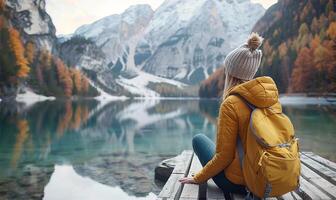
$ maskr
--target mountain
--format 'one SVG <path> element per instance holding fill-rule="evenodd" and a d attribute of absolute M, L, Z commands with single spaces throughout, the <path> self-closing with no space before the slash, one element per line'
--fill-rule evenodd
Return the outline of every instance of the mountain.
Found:
<path fill-rule="evenodd" d="M 109 68 L 113 68 L 115 73 L 122 71 L 126 71 L 130 68 L 135 67 L 131 65 L 134 63 L 132 54 L 134 50 L 138 37 L 141 37 L 143 31 L 148 24 L 151 19 L 154 12 L 149 5 L 136 5 L 130 7 L 121 14 L 117 14 L 106 17 L 91 24 L 82 26 L 77 29 L 74 34 L 88 38 L 95 42 L 102 50 L 105 53 Z"/>
<path fill-rule="evenodd" d="M 61 57 L 69 63 L 87 72 L 93 81 L 107 92 L 115 95 L 136 96 L 161 96 L 158 92 L 150 88 L 162 83 L 167 85 L 177 91 L 181 90 L 183 84 L 179 82 L 158 77 L 141 71 L 134 66 L 134 56 L 135 48 L 137 44 L 138 38 L 142 37 L 143 32 L 151 19 L 154 12 L 149 5 L 141 5 L 132 6 L 119 15 L 117 14 L 106 17 L 91 24 L 81 26 L 70 36 L 63 36 L 58 40 L 63 42 L 60 46 Z"/>
<path fill-rule="evenodd" d="M 280 0 L 268 9 L 265 14 L 254 26 L 253 31 L 260 33 L 265 39 L 262 47 L 263 57 L 260 69 L 257 73 L 257 76 L 265 75 L 270 76 L 276 81 L 278 88 L 281 93 L 290 92 L 336 92 L 336 48 L 336 22 L 335 5 L 332 0 L 326 0 L 316 1 L 310 0 L 298 1 Z M 202 83 L 199 92 L 200 97 L 216 97 L 221 96 L 224 82 L 220 77 L 224 77 L 224 70 L 220 70 Z"/>
<path fill-rule="evenodd" d="M 153 18 L 147 28 L 143 39 L 139 42 L 135 56 L 136 65 L 144 71 L 163 77 L 178 80 L 190 84 L 196 84 L 208 77 L 223 61 L 228 52 L 240 44 L 247 37 L 256 21 L 263 15 L 264 11 L 261 5 L 252 3 L 248 0 L 238 1 L 227 0 L 223 1 L 213 0 L 195 0 L 191 5 L 189 0 L 166 0 L 155 12 Z"/>
<path fill-rule="evenodd" d="M 45 10 L 45 0 L 28 1 L 8 0 L 0 0 L 0 48 L 1 52 L 0 57 L 0 98 L 11 99 L 15 98 L 19 94 L 29 96 L 26 100 L 31 102 L 32 96 L 37 97 L 41 95 L 53 96 L 67 98 L 74 96 L 94 97 L 98 95 L 98 91 L 90 85 L 89 81 L 85 75 L 77 68 L 67 66 L 58 56 L 59 52 L 55 28 L 50 17 Z M 33 92 L 41 94 L 37 95 Z"/>
<path fill-rule="evenodd" d="M 99 91 L 104 91 L 117 96 L 184 96 L 196 95 L 195 86 L 189 85 L 196 85 L 211 74 L 223 60 L 227 53 L 245 38 L 258 18 L 264 13 L 264 9 L 258 4 L 253 4 L 248 0 L 195 0 L 192 5 L 186 0 L 167 0 L 154 12 L 149 5 L 142 4 L 131 6 L 121 14 L 108 16 L 91 24 L 81 26 L 73 34 L 55 38 L 55 27 L 45 9 L 46 0 L 26 1 L 9 0 L 5 1 L 1 0 L 4 5 L 9 28 L 4 30 L 6 38 L 12 37 L 9 29 L 14 28 L 16 40 L 19 44 L 17 49 L 16 58 L 7 62 L 6 58 L 10 57 L 11 51 L 7 54 L 3 54 L 1 62 L 5 72 L 3 80 L 0 84 L 0 93 L 15 95 L 20 87 L 29 88 L 38 94 L 65 97 L 88 95 L 93 96 L 97 95 Z M 17 62 L 15 70 L 10 68 Z"/>
<path fill-rule="evenodd" d="M 6 0 L 5 2 L 9 12 L 11 24 L 17 29 L 19 30 L 22 37 L 24 44 L 28 41 L 33 41 L 38 49 L 44 49 L 54 53 L 58 52 L 57 51 L 56 43 L 57 45 L 56 29 L 52 21 L 45 8 L 46 4 L 45 0 L 25 1 L 10 0 Z"/>
<path fill-rule="evenodd" d="M 197 84 L 211 74 L 223 60 L 227 53 L 243 40 L 250 32 L 254 23 L 263 15 L 264 11 L 261 5 L 252 3 L 248 0 L 227 0 L 223 1 L 213 0 L 196 0 L 191 6 L 188 0 L 167 0 L 154 12 L 149 5 L 138 5 L 132 6 L 122 13 L 109 16 L 90 24 L 81 26 L 70 36 L 63 36 L 58 39 L 63 43 L 72 37 L 79 36 L 92 40 L 105 55 L 105 62 L 99 68 L 107 69 L 102 76 L 98 76 L 99 83 L 112 90 L 118 85 L 136 96 L 159 96 L 162 91 L 173 91 L 165 93 L 169 96 L 186 94 L 186 86 Z M 86 68 L 81 62 L 77 62 L 71 54 L 61 52 L 62 58 L 70 61 L 80 68 Z"/>

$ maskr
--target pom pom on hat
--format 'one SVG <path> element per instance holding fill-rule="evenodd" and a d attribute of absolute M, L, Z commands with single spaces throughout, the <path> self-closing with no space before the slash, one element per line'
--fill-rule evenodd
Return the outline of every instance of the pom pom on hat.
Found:
<path fill-rule="evenodd" d="M 262 43 L 263 39 L 258 33 L 252 32 L 251 35 L 250 35 L 248 40 L 247 43 L 248 48 L 253 51 L 257 49 Z"/>
<path fill-rule="evenodd" d="M 263 38 L 256 33 L 251 33 L 248 39 L 247 44 L 246 43 L 235 49 L 229 53 L 226 57 L 224 61 L 225 71 L 230 75 L 237 78 L 244 80 L 251 80 L 256 73 L 260 65 L 262 57 L 262 52 L 259 48 L 262 43 Z"/>

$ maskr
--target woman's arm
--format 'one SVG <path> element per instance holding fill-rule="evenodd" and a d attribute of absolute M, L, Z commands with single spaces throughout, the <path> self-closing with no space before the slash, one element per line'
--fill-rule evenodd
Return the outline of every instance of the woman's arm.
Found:
<path fill-rule="evenodd" d="M 214 156 L 206 165 L 203 169 L 194 176 L 195 183 L 201 183 L 206 181 L 210 178 L 216 175 L 223 170 L 231 163 L 234 158 L 235 153 L 236 141 L 238 133 L 238 118 L 234 109 L 233 104 L 229 96 L 221 105 L 218 120 L 217 134 L 216 141 L 216 152 Z"/>

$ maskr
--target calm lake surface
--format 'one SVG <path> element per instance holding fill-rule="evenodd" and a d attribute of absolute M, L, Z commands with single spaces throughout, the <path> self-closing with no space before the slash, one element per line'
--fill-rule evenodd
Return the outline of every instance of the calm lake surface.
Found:
<path fill-rule="evenodd" d="M 42 199 L 51 200 L 78 199 L 82 200 L 91 199 L 155 199 L 163 184 L 154 180 L 154 168 L 162 160 L 176 155 L 185 149 L 191 149 L 191 138 L 198 133 L 204 133 L 213 139 L 216 131 L 216 121 L 219 105 L 218 101 L 212 100 L 133 100 L 106 102 L 91 101 L 57 101 L 41 102 L 29 106 L 0 102 L 0 199 Z M 309 105 L 289 104 L 283 106 L 286 114 L 291 118 L 299 138 L 302 151 L 311 151 L 336 162 L 336 106 L 326 105 Z"/>

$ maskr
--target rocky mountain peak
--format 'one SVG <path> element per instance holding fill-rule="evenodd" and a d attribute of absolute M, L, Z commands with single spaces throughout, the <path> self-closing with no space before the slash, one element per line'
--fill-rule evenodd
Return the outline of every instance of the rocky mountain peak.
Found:
<path fill-rule="evenodd" d="M 235 0 L 229 1 L 207 0 L 195 0 L 191 5 L 189 0 L 177 0 L 169 1 L 167 0 L 156 10 L 152 20 L 146 30 L 143 39 L 137 48 L 136 59 L 136 65 L 143 70 L 150 73 L 167 78 L 176 79 L 191 84 L 196 84 L 209 76 L 223 61 L 228 52 L 245 42 L 247 37 L 256 21 L 264 14 L 265 10 L 261 5 L 252 3 L 248 0 L 241 1 Z"/>
<path fill-rule="evenodd" d="M 45 0 L 29 0 L 31 1 L 23 0 L 7 0 L 5 5 L 9 8 L 11 15 L 11 22 L 13 26 L 20 30 L 24 40 L 29 41 L 29 40 L 34 41 L 38 48 L 48 50 L 52 52 L 56 53 L 56 34 L 55 36 L 56 31 L 55 27 L 50 17 L 46 11 L 45 7 L 46 3 Z"/>
<path fill-rule="evenodd" d="M 147 19 L 152 17 L 153 12 L 154 12 L 150 6 L 151 5 L 145 4 L 137 4 L 139 5 L 135 5 L 131 6 L 127 9 L 121 14 L 121 17 L 123 21 L 129 24 L 133 24 L 137 22 L 143 18 Z"/>
<path fill-rule="evenodd" d="M 105 56 L 106 69 L 110 71 L 116 79 L 117 83 L 128 89 L 134 86 L 135 90 L 146 90 L 144 88 L 138 89 L 140 76 L 144 77 L 143 86 L 156 80 L 170 83 L 171 79 L 178 83 L 197 84 L 204 80 L 220 66 L 228 52 L 245 42 L 255 23 L 265 12 L 263 7 L 248 0 L 196 0 L 192 1 L 186 0 L 165 0 L 154 12 L 148 4 L 131 6 L 121 14 L 108 16 L 91 24 L 85 25 L 77 29 L 74 34 L 80 36 L 91 39 L 101 49 Z M 136 85 L 129 86 L 133 80 Z M 101 82 L 110 82 L 106 78 Z"/>

